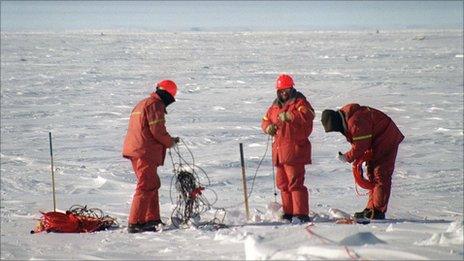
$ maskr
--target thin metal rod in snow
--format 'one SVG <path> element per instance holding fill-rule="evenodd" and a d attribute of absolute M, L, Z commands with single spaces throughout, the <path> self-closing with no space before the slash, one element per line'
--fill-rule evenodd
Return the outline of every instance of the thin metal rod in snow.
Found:
<path fill-rule="evenodd" d="M 52 182 L 53 198 L 53 204 L 54 210 L 56 213 L 56 206 L 55 189 L 55 181 L 54 174 L 53 157 L 52 140 L 52 136 L 50 131 L 49 134 L 49 141 L 50 147 L 51 165 Z"/>
<path fill-rule="evenodd" d="M 247 187 L 246 180 L 245 167 L 243 149 L 243 145 L 241 142 L 239 145 L 240 149 L 240 153 L 242 172 L 242 176 L 244 195 L 244 199 L 246 211 L 246 215 L 248 221 L 249 219 L 249 208 L 248 204 Z"/>

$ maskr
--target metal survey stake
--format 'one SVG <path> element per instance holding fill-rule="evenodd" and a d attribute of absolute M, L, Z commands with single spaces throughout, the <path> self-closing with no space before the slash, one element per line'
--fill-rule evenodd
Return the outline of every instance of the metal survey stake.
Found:
<path fill-rule="evenodd" d="M 54 174 L 53 157 L 52 140 L 52 136 L 50 131 L 49 134 L 49 141 L 50 147 L 51 165 L 52 182 L 53 198 L 53 202 L 54 210 L 56 213 L 56 207 L 55 190 L 55 183 Z"/>
<path fill-rule="evenodd" d="M 243 145 L 241 142 L 239 145 L 240 149 L 240 153 L 242 172 L 242 176 L 244 195 L 244 199 L 246 211 L 246 215 L 248 221 L 249 219 L 249 212 L 247 187 L 246 181 L 245 166 L 243 150 Z"/>

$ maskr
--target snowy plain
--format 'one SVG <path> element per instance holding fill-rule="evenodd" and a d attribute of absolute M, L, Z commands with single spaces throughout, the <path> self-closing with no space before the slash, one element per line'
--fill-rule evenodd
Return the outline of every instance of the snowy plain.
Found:
<path fill-rule="evenodd" d="M 236 259 L 361 259 L 365 260 L 388 259 L 463 259 L 463 30 L 399 30 L 393 31 L 236 32 L 130 33 L 118 31 L 77 31 L 62 33 L 1 33 L 1 259 L 79 259 L 199 259 L 203 260 Z M 250 201 L 252 220 L 246 221 L 243 203 L 239 143 L 243 143 L 249 188 L 258 164 L 266 149 L 268 138 L 260 130 L 261 118 L 275 96 L 274 81 L 280 73 L 293 74 L 297 89 L 307 96 L 317 113 L 311 138 L 313 149 L 313 164 L 306 167 L 306 184 L 310 191 L 310 209 L 320 217 L 330 217 L 330 208 L 352 213 L 364 209 L 366 197 L 356 195 L 350 166 L 335 160 L 336 152 L 349 150 L 349 145 L 341 135 L 324 133 L 319 116 L 325 108 L 336 109 L 348 103 L 355 102 L 383 110 L 396 122 L 406 138 L 400 146 L 387 217 L 390 221 L 360 225 L 344 225 L 331 222 L 316 222 L 311 226 L 296 224 L 277 225 L 267 206 L 274 201 L 272 169 L 269 152 L 258 171 Z M 158 233 L 128 234 L 125 228 L 87 234 L 29 234 L 43 211 L 53 211 L 48 133 L 52 132 L 53 138 L 57 209 L 64 211 L 75 203 L 97 208 L 117 218 L 121 226 L 126 226 L 135 180 L 130 163 L 121 157 L 121 150 L 130 112 L 134 105 L 152 91 L 154 82 L 166 78 L 175 80 L 180 88 L 176 103 L 168 107 L 167 128 L 171 134 L 182 138 L 195 156 L 195 162 L 207 172 L 211 182 L 209 188 L 218 194 L 217 207 L 227 207 L 226 223 L 230 228 L 213 231 L 197 229 L 169 230 Z M 161 180 L 160 199 L 162 219 L 168 223 L 173 206 L 169 194 L 172 166 L 168 157 L 164 166 L 159 168 Z"/>

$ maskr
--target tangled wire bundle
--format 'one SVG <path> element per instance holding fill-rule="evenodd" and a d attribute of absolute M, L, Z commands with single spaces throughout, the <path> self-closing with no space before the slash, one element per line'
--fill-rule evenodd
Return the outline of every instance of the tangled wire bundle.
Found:
<path fill-rule="evenodd" d="M 68 212 L 70 212 L 80 217 L 89 218 L 97 220 L 99 220 L 100 224 L 99 230 L 103 230 L 105 229 L 118 227 L 119 225 L 115 218 L 112 217 L 108 215 L 105 215 L 101 209 L 97 208 L 87 208 L 87 205 L 84 206 L 80 205 L 72 205 L 68 210 Z"/>
<path fill-rule="evenodd" d="M 181 154 L 179 145 L 175 145 L 169 152 L 173 166 L 174 175 L 171 180 L 171 187 L 170 191 L 171 201 L 174 205 L 172 194 L 174 185 L 178 194 L 175 207 L 171 215 L 171 222 L 176 227 L 188 227 L 192 224 L 197 227 L 208 227 L 214 229 L 226 227 L 223 223 L 226 214 L 224 209 L 214 208 L 213 205 L 217 200 L 217 194 L 212 190 L 207 188 L 210 184 L 210 179 L 203 169 L 194 164 L 194 158 L 192 153 L 182 139 L 181 142 L 182 147 L 186 149 L 190 155 L 191 159 L 191 163 L 186 160 Z M 216 209 L 214 217 L 211 221 L 205 222 L 200 222 L 200 215 L 211 209 Z M 210 203 L 208 199 L 201 193 L 206 189 L 214 194 L 214 202 Z M 207 184 L 203 184 L 200 182 L 201 176 L 207 180 Z M 171 150 L 175 151 L 175 156 L 173 157 Z M 176 163 L 174 157 L 178 158 Z"/>

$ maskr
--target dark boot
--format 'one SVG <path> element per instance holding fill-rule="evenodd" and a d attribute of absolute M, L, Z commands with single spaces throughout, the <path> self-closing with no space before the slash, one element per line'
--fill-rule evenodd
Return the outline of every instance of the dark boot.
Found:
<path fill-rule="evenodd" d="M 144 224 L 140 224 L 139 223 L 135 224 L 129 224 L 127 229 L 128 231 L 128 233 L 139 233 L 143 232 L 143 228 Z"/>
<path fill-rule="evenodd" d="M 286 220 L 290 221 L 291 223 L 293 216 L 292 214 L 283 214 L 281 217 L 281 219 L 285 221 Z"/>
<path fill-rule="evenodd" d="M 369 208 L 365 208 L 363 211 L 359 212 L 355 212 L 354 214 L 354 218 L 364 218 L 366 217 L 366 213 L 371 210 L 367 209 Z"/>
<path fill-rule="evenodd" d="M 300 222 L 301 223 L 305 223 L 310 222 L 312 221 L 310 217 L 307 215 L 297 215 L 296 217 Z"/>
<path fill-rule="evenodd" d="M 385 213 L 382 212 L 378 210 L 374 209 L 373 214 L 371 219 L 378 220 L 384 220 L 385 218 Z"/>
<path fill-rule="evenodd" d="M 286 220 L 290 221 L 291 223 L 293 216 L 292 214 L 283 214 L 281 217 L 281 219 L 285 221 Z"/>
<path fill-rule="evenodd" d="M 157 230 L 158 225 L 160 225 L 160 224 L 164 226 L 165 224 L 160 220 L 151 220 L 153 221 L 149 221 L 143 225 L 142 230 L 145 231 L 149 231 L 156 232 Z"/>
<path fill-rule="evenodd" d="M 356 216 L 357 213 L 355 213 L 355 218 L 366 218 L 376 220 L 381 220 L 385 219 L 385 214 L 382 212 L 376 209 L 365 209 L 364 212 L 364 216 Z"/>

